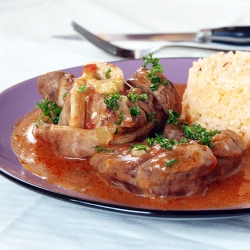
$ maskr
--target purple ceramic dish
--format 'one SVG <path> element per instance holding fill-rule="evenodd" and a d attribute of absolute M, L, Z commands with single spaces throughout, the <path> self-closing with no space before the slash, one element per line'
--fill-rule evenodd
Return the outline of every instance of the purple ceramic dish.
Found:
<path fill-rule="evenodd" d="M 12 150 L 10 137 L 12 133 L 12 128 L 16 121 L 34 108 L 34 104 L 40 101 L 41 97 L 37 90 L 37 77 L 16 85 L 4 91 L 0 95 L 0 157 L 0 174 L 12 181 L 22 186 L 46 195 L 63 200 L 88 207 L 125 214 L 141 216 L 146 216 L 165 219 L 193 219 L 216 218 L 225 218 L 245 215 L 250 213 L 250 208 L 225 209 L 193 210 L 158 210 L 146 209 L 135 207 L 130 207 L 109 202 L 82 194 L 53 185 L 46 182 L 41 178 L 33 174 L 22 167 Z M 188 71 L 192 64 L 198 58 L 167 58 L 161 59 L 161 63 L 165 68 L 165 73 L 170 80 L 175 83 L 186 83 L 188 75 Z M 128 79 L 142 64 L 142 60 L 127 60 L 123 61 L 111 62 L 118 66 L 123 70 L 125 79 Z M 63 70 L 65 72 L 71 73 L 79 77 L 82 70 L 82 66 Z"/>

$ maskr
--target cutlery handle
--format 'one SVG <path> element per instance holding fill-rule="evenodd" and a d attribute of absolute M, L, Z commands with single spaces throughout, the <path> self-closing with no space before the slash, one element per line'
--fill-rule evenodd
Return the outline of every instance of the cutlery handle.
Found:
<path fill-rule="evenodd" d="M 229 44 L 242 46 L 243 45 L 247 46 L 250 45 L 250 26 L 241 26 L 243 27 L 237 26 L 239 27 L 227 27 L 212 29 L 206 31 L 204 36 L 205 40 L 215 42 Z"/>

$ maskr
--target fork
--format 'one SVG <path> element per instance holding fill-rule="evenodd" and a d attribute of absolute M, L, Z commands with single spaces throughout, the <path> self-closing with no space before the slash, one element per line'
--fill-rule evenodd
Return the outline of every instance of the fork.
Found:
<path fill-rule="evenodd" d="M 207 50 L 228 51 L 230 51 L 228 49 L 202 47 L 198 44 L 192 45 L 181 44 L 179 43 L 160 45 L 154 46 L 150 48 L 146 49 L 128 49 L 117 46 L 96 36 L 75 22 L 73 20 L 71 24 L 75 31 L 83 37 L 94 45 L 112 55 L 117 56 L 124 58 L 127 58 L 138 59 L 148 55 L 149 54 L 164 48 L 171 47 L 195 48 L 205 49 Z"/>

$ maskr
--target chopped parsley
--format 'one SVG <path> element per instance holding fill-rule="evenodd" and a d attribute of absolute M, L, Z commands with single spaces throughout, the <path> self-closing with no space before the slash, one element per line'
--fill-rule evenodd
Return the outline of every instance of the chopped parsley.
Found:
<path fill-rule="evenodd" d="M 175 146 L 183 143 L 183 144 L 188 142 L 189 141 L 185 138 L 184 138 L 180 140 L 175 139 L 171 140 L 172 139 L 165 138 L 160 134 L 155 134 L 155 137 L 150 138 L 146 138 L 146 141 L 150 147 L 151 146 L 154 144 L 159 144 L 161 148 L 167 149 L 170 150 Z"/>
<path fill-rule="evenodd" d="M 154 144 L 158 144 L 163 148 L 171 150 L 173 146 L 180 144 L 184 144 L 189 142 L 189 139 L 198 141 L 202 144 L 207 146 L 211 148 L 213 148 L 214 144 L 213 146 L 212 140 L 215 135 L 221 133 L 217 130 L 213 131 L 208 131 L 200 125 L 196 125 L 194 124 L 190 126 L 189 127 L 187 123 L 183 123 L 183 125 L 181 125 L 182 130 L 186 137 L 179 140 L 175 139 L 171 140 L 172 139 L 165 138 L 160 134 L 155 134 L 155 137 L 150 138 L 146 138 L 146 141 L 150 147 Z"/>
<path fill-rule="evenodd" d="M 132 92 L 131 92 L 126 96 L 133 102 L 138 102 L 138 94 L 136 94 Z"/>
<path fill-rule="evenodd" d="M 188 143 L 188 139 L 186 138 L 182 138 L 180 141 L 180 143 L 184 143 L 182 144 Z"/>
<path fill-rule="evenodd" d="M 47 117 L 47 120 L 44 122 L 52 121 L 53 124 L 58 124 L 59 118 L 62 108 L 58 107 L 56 103 L 48 100 L 46 99 L 42 99 L 40 103 L 36 103 L 36 107 L 41 109 L 42 113 L 38 118 L 35 123 L 35 124 L 38 128 L 39 122 L 42 118 Z"/>
<path fill-rule="evenodd" d="M 167 120 L 167 124 L 173 124 L 177 125 L 178 123 L 178 119 L 181 115 L 180 114 L 176 112 L 171 109 L 169 111 L 168 109 L 169 116 Z"/>
<path fill-rule="evenodd" d="M 153 53 L 149 53 L 149 57 L 142 57 L 144 63 L 141 67 L 146 68 L 148 64 L 151 64 L 151 67 L 147 75 L 151 82 L 150 89 L 154 91 L 158 89 L 159 84 L 168 84 L 168 80 L 162 80 L 161 75 L 164 71 L 164 67 L 163 66 L 159 64 L 159 58 L 153 58 Z"/>
<path fill-rule="evenodd" d="M 166 161 L 166 168 L 170 168 L 171 166 L 177 162 L 179 161 L 177 160 L 179 159 L 175 158 L 174 159 Z"/>
<path fill-rule="evenodd" d="M 118 129 L 117 127 L 114 133 L 114 134 L 118 134 Z"/>
<path fill-rule="evenodd" d="M 129 108 L 131 115 L 135 116 L 139 116 L 141 113 L 140 108 L 138 105 L 137 107 L 133 107 Z"/>
<path fill-rule="evenodd" d="M 146 114 L 147 120 L 149 122 L 150 122 L 154 121 L 154 117 L 155 113 L 154 111 L 151 112 Z"/>
<path fill-rule="evenodd" d="M 88 88 L 86 84 L 83 84 L 79 87 L 78 92 L 86 92 Z"/>
<path fill-rule="evenodd" d="M 154 144 L 155 140 L 155 138 L 148 138 L 150 137 L 146 138 L 146 141 L 150 147 L 151 146 Z"/>
<path fill-rule="evenodd" d="M 155 134 L 155 137 L 153 138 L 147 138 L 146 141 L 150 147 L 151 146 L 154 144 L 159 144 L 162 148 L 169 149 L 169 150 L 172 149 L 173 144 L 172 144 L 171 140 L 168 139 L 163 137 L 163 136 L 159 134 Z"/>
<path fill-rule="evenodd" d="M 142 150 L 146 152 L 147 150 L 147 146 L 143 144 L 133 144 L 133 146 L 132 144 L 130 148 L 131 150 L 134 149 L 137 151 L 141 151 Z"/>
<path fill-rule="evenodd" d="M 105 78 L 109 79 L 111 76 L 110 75 L 111 71 L 110 67 L 106 72 L 105 74 Z"/>
<path fill-rule="evenodd" d="M 119 120 L 115 122 L 116 125 L 120 125 L 124 119 L 124 115 L 122 111 L 120 111 L 119 116 Z"/>
<path fill-rule="evenodd" d="M 213 146 L 212 140 L 215 135 L 221 133 L 217 130 L 213 131 L 207 131 L 206 128 L 201 127 L 201 125 L 200 124 L 196 125 L 195 124 L 188 126 L 187 124 L 183 124 L 182 127 L 182 129 L 185 134 L 186 138 L 193 139 L 191 140 L 196 140 L 200 141 L 203 145 L 207 145 L 208 147 L 213 148 L 214 144 Z"/>
<path fill-rule="evenodd" d="M 68 93 L 66 91 L 63 95 L 63 100 L 65 100 L 65 99 L 68 95 Z"/>
<path fill-rule="evenodd" d="M 117 101 L 121 99 L 121 94 L 120 96 L 119 92 L 114 93 L 116 94 L 105 94 L 104 97 L 104 103 L 107 105 L 108 109 L 113 110 L 117 110 L 119 109 L 119 105 L 118 105 Z"/>
<path fill-rule="evenodd" d="M 131 92 L 126 96 L 133 102 L 144 101 L 148 99 L 148 97 L 146 93 L 144 93 L 140 95 L 139 95 L 135 93 Z"/>
<path fill-rule="evenodd" d="M 104 152 L 107 150 L 103 147 L 99 146 L 95 146 L 95 150 L 99 153 Z"/>
<path fill-rule="evenodd" d="M 148 95 L 146 93 L 142 93 L 144 94 L 139 95 L 139 100 L 144 101 L 148 99 Z"/>

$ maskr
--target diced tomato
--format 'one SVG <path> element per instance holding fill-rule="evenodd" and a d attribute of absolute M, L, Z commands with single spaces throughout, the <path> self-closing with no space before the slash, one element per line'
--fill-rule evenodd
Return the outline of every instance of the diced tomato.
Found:
<path fill-rule="evenodd" d="M 213 160 L 213 162 L 210 167 L 210 170 L 213 170 L 216 166 L 217 162 L 217 158 L 215 157 L 211 160 Z"/>
<path fill-rule="evenodd" d="M 95 125 L 95 123 L 94 125 L 91 121 L 87 121 L 89 122 L 86 122 L 84 127 L 86 128 L 84 129 L 94 129 Z"/>
<path fill-rule="evenodd" d="M 83 67 L 83 72 L 87 72 L 94 71 L 97 69 L 97 65 L 95 64 L 88 64 Z"/>

